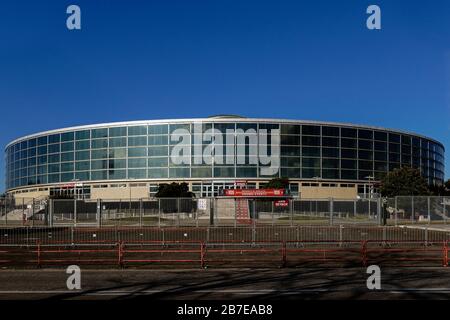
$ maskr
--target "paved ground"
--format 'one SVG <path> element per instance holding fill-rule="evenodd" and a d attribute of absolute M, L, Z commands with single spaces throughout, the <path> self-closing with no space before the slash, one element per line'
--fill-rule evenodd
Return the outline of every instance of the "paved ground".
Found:
<path fill-rule="evenodd" d="M 414 299 L 450 299 L 450 268 L 396 268 L 382 269 L 381 291 L 369 291 L 366 286 L 367 274 L 365 268 L 313 269 L 303 269 L 218 269 L 196 270 L 82 270 L 81 280 L 82 289 L 78 291 L 69 291 L 66 286 L 67 275 L 64 269 L 38 270 L 0 270 L 0 299 L 42 299 L 46 300 L 75 299 L 89 300 L 100 299 L 150 298 L 155 299 L 263 299 Z"/>

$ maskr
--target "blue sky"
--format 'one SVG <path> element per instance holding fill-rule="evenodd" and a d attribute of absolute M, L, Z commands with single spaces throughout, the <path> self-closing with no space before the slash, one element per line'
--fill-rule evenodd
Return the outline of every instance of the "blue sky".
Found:
<path fill-rule="evenodd" d="M 421 1 L 372 1 L 354 0 L 336 1 L 310 0 L 306 1 L 220 0 L 198 1 L 135 1 L 115 0 L 33 1 L 11 0 L 0 2 L 0 104 L 1 116 L 0 145 L 4 147 L 12 139 L 35 132 L 69 126 L 114 121 L 166 118 L 201 117 L 224 113 L 240 114 L 245 116 L 349 122 L 408 130 L 430 136 L 450 147 L 450 2 L 445 0 Z M 82 13 L 82 31 L 69 31 L 66 27 L 66 7 L 71 4 L 80 5 Z M 366 7 L 371 4 L 380 5 L 382 13 L 382 30 L 372 32 L 366 28 Z M 0 167 L 0 190 L 4 189 L 4 164 L 2 156 Z M 446 178 L 450 175 L 450 163 L 447 159 Z"/>

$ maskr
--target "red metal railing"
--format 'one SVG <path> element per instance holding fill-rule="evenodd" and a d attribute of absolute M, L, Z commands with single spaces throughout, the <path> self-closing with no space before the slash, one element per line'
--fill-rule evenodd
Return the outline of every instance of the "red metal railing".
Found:
<path fill-rule="evenodd" d="M 225 264 L 229 266 L 247 264 L 263 264 L 276 263 L 283 267 L 307 263 L 318 264 L 346 264 L 366 266 L 370 264 L 405 266 L 415 266 L 423 264 L 449 266 L 449 249 L 448 241 L 438 242 L 410 241 L 266 241 L 250 242 L 228 241 L 223 242 L 181 241 L 132 241 L 106 242 L 102 241 L 95 243 L 87 243 L 77 244 L 56 242 L 43 244 L 39 242 L 32 245 L 2 245 L 0 252 L 0 264 L 7 265 L 18 265 L 29 264 L 39 266 L 49 266 L 73 263 L 101 265 L 116 265 L 120 267 L 143 264 L 197 264 L 201 266 Z"/>

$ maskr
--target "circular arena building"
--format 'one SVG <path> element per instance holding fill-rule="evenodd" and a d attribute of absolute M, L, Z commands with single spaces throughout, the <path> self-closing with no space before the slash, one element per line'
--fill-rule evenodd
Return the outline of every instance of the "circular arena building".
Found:
<path fill-rule="evenodd" d="M 66 128 L 42 132 L 17 139 L 6 145 L 6 193 L 19 197 L 35 198 L 53 195 L 73 195 L 77 198 L 94 199 L 149 198 L 155 194 L 160 183 L 174 182 L 186 182 L 197 197 L 209 197 L 219 195 L 223 189 L 246 188 L 257 188 L 274 177 L 289 177 L 291 196 L 305 198 L 354 198 L 366 195 L 374 184 L 388 172 L 402 166 L 417 167 L 430 184 L 442 184 L 444 179 L 444 146 L 436 140 L 412 133 L 375 127 L 340 123 L 289 120 L 244 118 L 239 116 L 215 116 L 210 118 L 138 121 L 98 124 Z"/>

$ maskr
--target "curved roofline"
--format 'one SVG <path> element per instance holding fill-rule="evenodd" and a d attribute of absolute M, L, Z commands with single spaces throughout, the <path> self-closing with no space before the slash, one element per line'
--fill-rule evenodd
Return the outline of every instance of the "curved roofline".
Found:
<path fill-rule="evenodd" d="M 445 146 L 437 140 L 424 135 L 406 131 L 381 127 L 347 123 L 322 121 L 304 120 L 281 119 L 265 118 L 245 118 L 237 116 L 235 117 L 229 117 L 193 118 L 171 119 L 145 120 L 103 123 L 77 126 L 68 127 L 44 131 L 20 137 L 8 143 L 5 147 L 5 151 L 9 146 L 21 141 L 51 134 L 61 133 L 69 131 L 73 131 L 89 129 L 94 129 L 108 127 L 113 127 L 135 125 L 160 124 L 165 124 L 185 122 L 239 122 L 243 123 L 252 122 L 265 123 L 263 122 L 290 124 L 300 124 L 323 125 L 337 126 L 364 129 L 378 130 L 410 135 L 426 139 L 434 142 L 442 146 L 445 152 Z"/>

